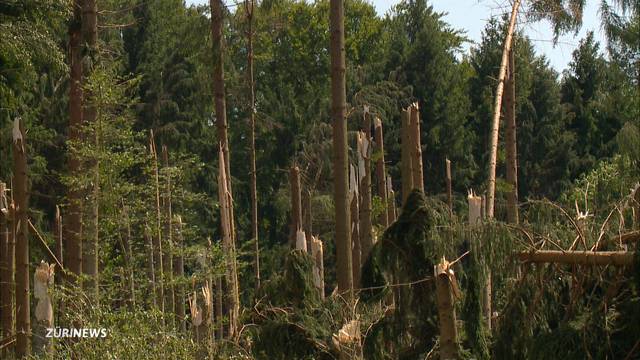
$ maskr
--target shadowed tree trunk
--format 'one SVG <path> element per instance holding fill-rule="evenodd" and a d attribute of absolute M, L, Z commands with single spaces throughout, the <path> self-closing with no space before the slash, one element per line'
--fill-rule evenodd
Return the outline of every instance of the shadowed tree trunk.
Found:
<path fill-rule="evenodd" d="M 348 194 L 348 153 L 346 107 L 346 93 L 345 74 L 346 70 L 345 55 L 344 6 L 344 0 L 330 0 L 330 42 L 332 113 L 333 125 L 333 153 L 335 222 L 338 293 L 344 296 L 350 301 L 352 297 L 353 282 L 352 273 L 350 228 L 350 214 Z"/>
<path fill-rule="evenodd" d="M 411 108 L 402 110 L 401 139 L 401 159 L 402 205 L 403 207 L 409 194 L 414 187 L 413 181 L 412 158 L 411 124 Z"/>
<path fill-rule="evenodd" d="M 446 169 L 446 176 L 447 196 L 447 200 L 450 216 L 453 216 L 453 212 L 452 185 L 451 164 L 451 162 L 449 159 L 445 159 Z"/>
<path fill-rule="evenodd" d="M 356 215 L 359 214 L 359 193 L 357 177 L 358 177 L 356 168 L 352 165 L 350 168 L 350 187 L 349 191 L 350 207 L 350 211 L 353 215 L 351 221 L 351 239 L 352 245 L 351 249 L 352 267 L 353 288 L 358 290 L 360 282 L 361 260 L 361 242 L 360 235 L 359 220 Z"/>
<path fill-rule="evenodd" d="M 371 214 L 371 151 L 371 115 L 366 107 L 365 109 L 364 122 L 364 131 L 361 135 L 361 139 L 358 154 L 360 200 L 359 211 L 360 238 L 361 252 L 361 264 L 365 262 L 373 246 L 373 234 Z"/>
<path fill-rule="evenodd" d="M 494 214 L 495 193 L 496 171 L 498 145 L 499 127 L 505 78 L 509 54 L 512 42 L 512 37 L 515 26 L 518 9 L 522 0 L 515 0 L 513 4 L 509 25 L 503 47 L 502 57 L 498 75 L 498 80 L 494 103 L 490 147 L 490 153 L 488 177 L 487 192 L 487 218 L 493 218 Z"/>
<path fill-rule="evenodd" d="M 513 46 L 509 53 L 509 59 L 508 76 L 506 82 L 505 107 L 506 127 L 506 170 L 506 178 L 507 182 L 511 187 L 507 195 L 507 220 L 511 223 L 515 224 L 519 223 L 518 204 L 517 162 L 517 140 L 516 135 L 517 131 L 516 122 L 516 111 L 515 72 L 515 64 Z"/>
<path fill-rule="evenodd" d="M 424 192 L 424 183 L 423 166 L 421 144 L 421 140 L 420 119 L 418 103 L 414 103 L 409 107 L 410 115 L 410 124 L 409 131 L 411 142 L 411 162 L 413 182 L 413 188 L 418 189 Z"/>
<path fill-rule="evenodd" d="M 9 338 L 13 333 L 13 326 L 14 312 L 13 308 L 14 288 L 14 257 L 15 259 L 13 232 L 9 227 L 13 225 L 9 219 L 14 216 L 13 212 L 12 205 L 6 196 L 6 184 L 0 181 L 0 300 L 1 298 L 0 307 L 2 338 Z M 8 349 L 4 348 L 0 353 L 3 357 L 8 355 Z"/>
<path fill-rule="evenodd" d="M 168 152 L 167 148 L 164 144 L 162 147 L 162 155 L 165 172 L 165 185 L 166 185 L 163 198 L 164 226 L 164 233 L 163 272 L 165 275 L 167 287 L 165 294 L 165 304 L 168 311 L 174 311 L 175 307 L 175 293 L 173 283 L 173 250 L 172 227 L 171 180 Z"/>
<path fill-rule="evenodd" d="M 69 108 L 68 141 L 73 144 L 78 144 L 81 140 L 81 128 L 83 124 L 83 108 L 82 73 L 83 75 L 81 43 L 82 0 L 73 0 L 73 15 L 69 27 L 69 61 L 70 65 Z M 66 276 L 69 282 L 75 284 L 78 276 L 82 270 L 82 220 L 83 202 L 82 190 L 75 185 L 70 185 L 67 195 L 68 201 L 68 209 L 65 217 L 68 221 L 64 227 L 65 251 L 64 263 L 68 271 L 75 276 Z M 81 176 L 81 167 L 80 160 L 73 150 L 68 155 L 68 172 L 69 176 L 76 178 Z"/>
<path fill-rule="evenodd" d="M 163 250 L 161 224 L 161 214 L 160 191 L 159 174 L 158 157 L 156 149 L 155 139 L 153 129 L 150 132 L 150 152 L 152 156 L 154 176 L 155 194 L 156 220 L 155 229 L 153 237 L 154 261 L 156 290 L 157 300 L 157 305 L 160 311 L 164 314 L 165 308 L 164 270 L 163 257 Z"/>
<path fill-rule="evenodd" d="M 379 219 L 379 222 L 385 230 L 391 222 L 391 215 L 388 210 L 388 203 L 385 162 L 384 146 L 382 122 L 377 116 L 374 121 L 375 143 L 375 152 L 374 152 L 376 160 L 376 172 L 378 195 L 380 197 L 382 204 L 385 204 L 385 209 L 382 213 Z"/>
<path fill-rule="evenodd" d="M 15 257 L 16 267 L 15 274 L 16 288 L 15 292 L 16 300 L 16 354 L 18 358 L 30 356 L 30 337 L 31 329 L 30 318 L 29 243 L 28 210 L 28 194 L 27 161 L 25 133 L 21 119 L 16 118 L 13 130 L 13 158 L 14 166 L 13 170 L 14 178 L 12 193 L 13 191 L 15 202 L 15 218 L 14 222 L 15 234 Z"/>
<path fill-rule="evenodd" d="M 145 245 L 147 252 L 147 274 L 149 286 L 149 292 L 152 296 L 152 306 L 157 309 L 158 305 L 158 294 L 156 281 L 155 276 L 156 273 L 155 268 L 155 257 L 157 256 L 157 252 L 154 248 L 151 232 L 152 232 L 149 226 L 145 223 L 144 230 Z"/>
<path fill-rule="evenodd" d="M 173 266 L 174 276 L 177 282 L 176 288 L 175 307 L 175 312 L 179 322 L 178 327 L 182 332 L 186 332 L 185 309 L 186 311 L 185 302 L 185 289 L 182 284 L 184 280 L 184 237 L 182 220 L 180 216 L 176 216 L 177 227 L 176 232 L 176 246 L 177 252 L 175 257 L 174 255 L 174 262 Z M 213 284 L 211 284 L 212 288 Z"/>
<path fill-rule="evenodd" d="M 300 172 L 298 167 L 294 165 L 290 169 L 290 180 L 291 202 L 291 212 L 290 235 L 290 244 L 291 249 L 296 249 L 296 242 L 297 232 L 302 229 L 302 216 Z"/>

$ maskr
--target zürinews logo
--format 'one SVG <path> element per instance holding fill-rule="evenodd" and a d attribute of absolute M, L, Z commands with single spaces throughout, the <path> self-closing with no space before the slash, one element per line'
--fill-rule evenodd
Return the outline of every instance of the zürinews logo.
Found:
<path fill-rule="evenodd" d="M 58 327 L 54 328 L 47 328 L 46 338 L 104 338 L 108 335 L 107 329 L 103 328 L 63 328 Z"/>

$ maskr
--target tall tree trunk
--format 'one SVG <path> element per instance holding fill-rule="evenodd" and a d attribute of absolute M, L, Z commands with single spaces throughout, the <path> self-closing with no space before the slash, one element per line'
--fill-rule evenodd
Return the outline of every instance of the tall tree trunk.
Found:
<path fill-rule="evenodd" d="M 70 74 L 68 142 L 78 145 L 82 138 L 81 134 L 83 123 L 83 99 L 82 80 L 83 74 L 81 45 L 82 41 L 81 27 L 82 19 L 82 0 L 73 0 L 73 16 L 69 28 L 69 50 Z M 69 205 L 66 214 L 67 223 L 64 227 L 65 249 L 66 247 L 64 263 L 67 269 L 73 276 L 66 277 L 70 283 L 81 285 L 77 280 L 82 271 L 82 223 L 83 201 L 83 191 L 75 185 L 71 185 L 67 194 Z M 68 175 L 76 178 L 81 176 L 81 163 L 77 154 L 72 150 L 68 156 Z"/>
<path fill-rule="evenodd" d="M 297 232 L 302 229 L 302 216 L 301 193 L 300 171 L 298 167 L 294 165 L 290 169 L 290 179 L 291 201 L 291 216 L 289 245 L 291 249 L 296 249 L 296 242 Z"/>
<path fill-rule="evenodd" d="M 158 308 L 158 290 L 156 282 L 156 271 L 155 260 L 157 256 L 157 250 L 154 248 L 152 232 L 149 226 L 145 223 L 144 231 L 144 235 L 147 252 L 147 274 L 149 286 L 149 292 L 152 296 L 152 305 L 154 308 Z"/>
<path fill-rule="evenodd" d="M 173 272 L 174 270 L 174 277 L 177 283 L 176 287 L 175 312 L 179 322 L 179 328 L 182 332 L 186 332 L 185 311 L 185 289 L 183 285 L 181 285 L 184 279 L 184 237 L 182 220 L 180 216 L 176 216 L 177 225 L 176 234 L 177 244 L 176 242 L 177 253 L 174 257 Z"/>
<path fill-rule="evenodd" d="M 234 212 L 230 166 L 230 160 L 227 130 L 228 126 L 227 122 L 224 79 L 223 42 L 223 5 L 221 0 L 210 0 L 212 41 L 213 47 L 213 80 L 214 104 L 216 115 L 217 136 L 220 150 L 222 154 L 219 167 L 224 167 L 225 181 L 225 195 L 227 203 L 226 213 L 229 229 L 228 239 L 229 257 L 230 255 L 227 281 L 233 281 L 227 285 L 229 292 L 229 308 L 230 329 L 229 338 L 234 337 L 238 326 L 239 302 L 239 286 L 237 279 L 235 252 L 235 235 Z"/>
<path fill-rule="evenodd" d="M 330 43 L 332 112 L 333 124 L 333 151 L 335 222 L 335 235 L 337 266 L 338 293 L 346 297 L 349 302 L 352 298 L 353 280 L 352 273 L 350 227 L 350 212 L 348 194 L 348 153 L 346 107 L 346 87 L 345 76 L 346 70 L 345 51 L 344 14 L 344 0 L 330 0 Z"/>
<path fill-rule="evenodd" d="M 165 275 L 167 287 L 165 294 L 165 300 L 166 308 L 170 311 L 175 311 L 175 293 L 173 283 L 173 250 L 172 227 L 171 179 L 169 164 L 169 159 L 167 147 L 163 144 L 162 149 L 162 154 L 165 172 L 165 189 L 163 198 L 164 226 L 164 241 L 163 266 L 164 264 L 163 272 Z M 170 323 L 174 323 L 172 319 Z"/>
<path fill-rule="evenodd" d="M 513 4 L 509 25 L 507 31 L 506 37 L 504 42 L 501 63 L 498 75 L 498 81 L 493 109 L 493 114 L 491 135 L 490 148 L 490 153 L 487 190 L 487 218 L 493 218 L 494 214 L 495 192 L 497 156 L 500 118 L 505 77 L 508 60 L 508 55 L 511 49 L 512 37 L 515 26 L 517 13 L 522 0 L 515 0 Z"/>
<path fill-rule="evenodd" d="M 506 159 L 507 163 L 506 172 L 506 179 L 511 188 L 507 195 L 507 220 L 511 223 L 516 224 L 519 222 L 518 205 L 518 197 L 517 166 L 516 109 L 515 74 L 515 63 L 513 47 L 509 52 L 509 59 L 508 76 L 506 82 L 505 107 L 506 127 Z"/>
<path fill-rule="evenodd" d="M 382 213 L 379 219 L 379 222 L 385 230 L 391 222 L 391 215 L 388 210 L 388 198 L 386 178 L 383 132 L 382 123 L 380 119 L 376 117 L 374 121 L 375 145 L 376 168 L 376 172 L 378 195 L 381 199 L 381 203 L 385 205 L 385 209 Z"/>
<path fill-rule="evenodd" d="M 131 309 L 135 308 L 136 301 L 135 296 L 135 266 L 133 262 L 132 240 L 131 227 L 131 221 L 128 212 L 128 208 L 123 199 L 122 200 L 122 220 L 124 221 L 123 232 L 123 251 L 125 262 L 129 292 L 128 302 Z"/>
<path fill-rule="evenodd" d="M 451 164 L 451 161 L 447 158 L 446 160 L 445 158 L 446 170 L 446 176 L 447 196 L 447 200 L 450 216 L 453 216 L 453 212 L 452 185 Z"/>
<path fill-rule="evenodd" d="M 412 158 L 411 123 L 411 108 L 402 110 L 401 139 L 401 158 L 402 204 L 403 207 L 409 194 L 414 188 L 413 179 Z"/>
<path fill-rule="evenodd" d="M 350 168 L 350 190 L 349 194 L 350 202 L 350 211 L 352 215 L 351 222 L 351 239 L 352 245 L 351 249 L 352 257 L 352 279 L 354 289 L 358 289 L 360 282 L 361 258 L 361 240 L 360 235 L 359 220 L 357 216 L 359 213 L 359 195 L 358 182 L 357 180 L 358 176 L 356 168 L 352 165 Z"/>
<path fill-rule="evenodd" d="M 154 259 L 155 275 L 155 280 L 157 288 L 157 298 L 159 310 L 164 314 L 165 308 L 164 270 L 163 257 L 163 250 L 161 224 L 161 211 L 160 192 L 159 173 L 158 158 L 153 129 L 150 132 L 150 150 L 153 160 L 154 180 L 155 184 L 156 218 L 155 234 L 153 236 Z"/>
<path fill-rule="evenodd" d="M 360 194 L 359 217 L 360 233 L 361 255 L 361 264 L 366 261 L 373 246 L 373 234 L 371 214 L 371 142 L 371 115 L 366 108 L 364 119 L 364 131 L 361 135 L 358 160 L 359 170 L 359 184 Z"/>
<path fill-rule="evenodd" d="M 92 195 L 92 215 L 90 221 L 92 228 L 91 238 L 87 243 L 85 250 L 85 258 L 83 264 L 83 271 L 88 277 L 86 285 L 94 301 L 98 301 L 99 282 L 98 275 L 99 217 L 99 164 L 98 160 L 94 160 L 92 165 L 94 173 Z M 83 42 L 86 46 L 85 51 L 86 57 L 83 62 L 84 66 L 83 75 L 83 86 L 88 89 L 89 79 L 93 71 L 97 57 L 97 9 L 96 0 L 84 0 L 82 8 L 82 34 Z M 90 90 L 86 90 L 84 99 L 84 122 L 88 124 L 92 124 L 96 123 L 97 115 L 97 110 L 95 94 Z M 95 136 L 96 146 L 99 147 L 99 126 L 95 127 Z"/>
<path fill-rule="evenodd" d="M 28 209 L 28 190 L 26 142 L 24 129 L 21 119 L 15 118 L 13 133 L 13 147 L 14 175 L 13 192 L 15 200 L 15 218 L 14 222 L 16 247 L 15 251 L 16 271 L 15 275 L 16 287 L 16 355 L 20 358 L 30 356 L 30 335 L 31 331 L 30 316 L 30 297 L 29 244 Z"/>
<path fill-rule="evenodd" d="M 253 37 L 253 24 L 255 5 L 255 0 L 245 0 L 245 4 L 247 16 L 248 28 L 247 38 L 248 44 L 247 54 L 250 102 L 250 131 L 249 135 L 250 149 L 250 178 L 251 214 L 252 238 L 254 242 L 254 266 L 255 286 L 257 290 L 260 286 L 260 268 L 258 226 L 257 185 L 256 154 L 255 143 L 255 116 L 256 112 L 255 101 L 254 64 Z"/>
<path fill-rule="evenodd" d="M 411 141 L 411 160 L 413 183 L 413 188 L 418 189 L 424 192 L 424 185 L 423 166 L 421 144 L 421 140 L 420 119 L 418 103 L 414 103 L 409 107 L 410 115 L 410 128 L 409 132 Z"/>
<path fill-rule="evenodd" d="M 9 338 L 13 333 L 13 324 L 14 312 L 13 308 L 14 282 L 14 247 L 15 243 L 12 234 L 14 233 L 8 228 L 12 225 L 9 219 L 13 217 L 13 208 L 6 196 L 6 184 L 0 181 L 0 300 L 1 298 L 0 307 L 2 338 Z M 8 357 L 8 349 L 3 349 L 0 355 Z"/>

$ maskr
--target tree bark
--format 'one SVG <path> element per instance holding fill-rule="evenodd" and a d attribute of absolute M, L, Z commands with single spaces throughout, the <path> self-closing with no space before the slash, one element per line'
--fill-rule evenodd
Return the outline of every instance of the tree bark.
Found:
<path fill-rule="evenodd" d="M 360 137 L 361 139 L 358 153 L 360 201 L 359 208 L 360 243 L 361 247 L 361 263 L 365 262 L 369 255 L 373 246 L 373 233 L 371 213 L 371 145 L 371 115 L 368 111 L 368 108 L 365 108 L 364 121 L 364 131 Z"/>
<path fill-rule="evenodd" d="M 254 272 L 256 289 L 260 288 L 260 268 L 258 227 L 257 184 L 256 154 L 255 141 L 255 116 L 256 112 L 255 99 L 254 68 L 253 33 L 253 24 L 255 5 L 255 0 L 245 0 L 245 4 L 247 16 L 248 28 L 247 38 L 248 44 L 247 55 L 250 102 L 250 131 L 249 135 L 250 149 L 250 181 L 251 203 L 251 215 L 252 237 L 254 244 Z"/>
<path fill-rule="evenodd" d="M 459 357 L 457 338 L 456 318 L 455 307 L 455 297 L 454 288 L 456 280 L 452 270 L 449 268 L 449 264 L 443 257 L 443 261 L 435 267 L 436 296 L 438 309 L 438 317 L 440 336 L 440 359 L 458 359 Z"/>
<path fill-rule="evenodd" d="M 348 153 L 346 107 L 346 86 L 345 75 L 346 71 L 345 56 L 344 9 L 344 0 L 330 0 L 330 48 L 331 70 L 332 117 L 333 121 L 333 150 L 335 222 L 338 293 L 346 298 L 350 303 L 352 298 L 353 284 L 351 256 L 350 221 L 351 220 L 348 195 Z"/>
<path fill-rule="evenodd" d="M 14 262 L 15 256 L 14 249 L 15 243 L 12 235 L 13 231 L 8 228 L 12 225 L 9 219 L 13 217 L 13 207 L 7 199 L 6 194 L 6 184 L 0 181 L 0 280 L 0 308 L 2 338 L 8 338 L 14 334 L 13 328 L 14 310 L 13 306 L 14 290 Z M 8 349 L 3 349 L 0 353 L 0 355 L 8 357 Z"/>
<path fill-rule="evenodd" d="M 609 265 L 616 266 L 634 266 L 634 253 L 626 251 L 600 251 L 596 252 L 590 251 L 566 251 L 544 250 L 539 250 L 534 252 L 522 252 L 517 254 L 518 259 L 522 261 L 537 263 L 553 263 L 579 265 L 605 266 Z"/>
<path fill-rule="evenodd" d="M 303 222 L 302 227 L 305 233 L 306 237 L 307 244 L 307 248 L 311 251 L 312 247 L 312 207 L 312 198 L 311 191 L 305 190 L 302 197 L 302 204 Z"/>
<path fill-rule="evenodd" d="M 163 272 L 165 275 L 167 287 L 165 294 L 165 303 L 169 311 L 175 311 L 175 292 L 173 284 L 173 257 L 172 220 L 171 177 L 169 165 L 169 157 L 167 147 L 163 144 L 162 149 L 163 164 L 165 171 L 165 189 L 163 199 L 163 206 L 162 206 L 164 214 L 164 241 L 163 266 L 164 264 Z"/>
<path fill-rule="evenodd" d="M 508 222 L 515 224 L 519 223 L 518 204 L 517 159 L 517 142 L 516 135 L 517 131 L 516 124 L 516 105 L 515 101 L 516 97 L 515 86 L 515 67 L 514 52 L 512 47 L 509 52 L 509 57 L 508 76 L 506 80 L 505 109 L 506 125 L 506 160 L 507 164 L 506 169 L 506 179 L 511 188 L 507 195 L 507 218 Z"/>
<path fill-rule="evenodd" d="M 491 135 L 487 193 L 487 218 L 493 218 L 494 214 L 495 192 L 497 153 L 500 117 L 502 105 L 502 99 L 504 87 L 504 83 L 508 59 L 508 55 L 511 48 L 512 36 L 515 26 L 518 9 L 522 0 L 515 0 L 513 4 L 509 25 L 504 43 L 501 63 L 498 76 L 498 81 L 493 109 L 493 114 Z"/>
<path fill-rule="evenodd" d="M 447 201 L 449 209 L 450 216 L 453 216 L 453 209 L 452 188 L 452 181 L 451 166 L 451 162 L 449 159 L 445 159 L 446 169 L 446 175 L 447 197 Z"/>
<path fill-rule="evenodd" d="M 83 120 L 86 124 L 92 124 L 96 123 L 97 117 L 97 108 L 95 95 L 89 88 L 89 78 L 93 71 L 97 57 L 97 9 L 96 0 L 84 0 L 82 8 L 82 30 L 83 42 L 85 45 L 85 54 L 83 74 L 83 85 L 85 88 Z M 98 160 L 94 160 L 92 165 L 94 176 L 92 194 L 92 215 L 90 221 L 92 228 L 91 238 L 84 249 L 85 257 L 82 267 L 83 271 L 88 277 L 86 284 L 88 290 L 91 292 L 93 300 L 97 302 L 99 298 L 99 272 L 98 268 L 99 264 L 98 258 L 99 248 L 99 194 L 100 190 L 99 179 L 99 164 Z M 95 138 L 96 146 L 99 147 L 99 126 L 95 127 Z"/>
<path fill-rule="evenodd" d="M 83 100 L 82 79 L 83 75 L 81 46 L 82 0 L 73 0 L 73 15 L 69 27 L 69 51 L 70 73 L 68 141 L 77 146 L 81 140 L 81 134 L 83 123 Z M 66 214 L 67 223 L 64 227 L 65 255 L 64 263 L 69 273 L 75 275 L 64 277 L 72 284 L 77 284 L 77 278 L 82 272 L 82 223 L 83 201 L 82 190 L 75 185 L 71 185 L 68 190 L 67 196 L 69 204 Z M 81 176 L 81 162 L 75 151 L 68 151 L 68 174 L 72 177 L 76 178 Z"/>
<path fill-rule="evenodd" d="M 349 195 L 350 201 L 350 212 L 354 215 L 351 220 L 351 239 L 352 245 L 351 249 L 352 267 L 353 288 L 358 290 L 360 282 L 361 258 L 361 240 L 360 235 L 359 220 L 356 214 L 359 214 L 359 192 L 357 178 L 357 171 L 354 166 L 350 166 L 350 191 Z"/>
<path fill-rule="evenodd" d="M 26 142 L 24 128 L 21 120 L 17 117 L 14 122 L 13 137 L 13 159 L 14 165 L 13 172 L 14 176 L 13 191 L 15 202 L 15 218 L 14 222 L 15 234 L 15 252 L 16 270 L 15 274 L 16 288 L 16 356 L 20 358 L 29 356 L 31 352 L 30 343 L 31 324 L 30 319 L 29 242 L 28 211 L 28 190 Z"/>
<path fill-rule="evenodd" d="M 411 149 L 411 160 L 413 183 L 413 188 L 418 189 L 424 192 L 424 185 L 423 166 L 421 144 L 421 140 L 420 119 L 418 103 L 414 103 L 409 107 L 410 115 L 410 127 Z"/>
<path fill-rule="evenodd" d="M 153 236 L 154 262 L 157 299 L 157 305 L 161 313 L 164 314 L 165 310 L 164 268 L 163 257 L 162 231 L 161 228 L 161 213 L 160 190 L 159 174 L 158 157 L 156 149 L 155 139 L 153 130 L 150 130 L 150 152 L 152 156 L 154 176 L 156 217 L 155 232 Z"/>
<path fill-rule="evenodd" d="M 391 222 L 391 215 L 388 210 L 388 203 L 386 177 L 384 150 L 384 143 L 382 123 L 380 119 L 376 117 L 374 121 L 375 144 L 376 164 L 376 177 L 377 181 L 378 195 L 385 206 L 385 209 L 378 220 L 385 230 Z"/>
<path fill-rule="evenodd" d="M 401 156 L 402 198 L 402 205 L 403 207 L 410 193 L 414 187 L 413 181 L 412 156 L 411 115 L 410 107 L 402 111 L 401 138 Z"/>
<path fill-rule="evenodd" d="M 321 240 L 313 236 L 312 235 L 311 253 L 314 260 L 314 283 L 319 292 L 321 299 L 325 299 L 324 288 L 324 274 L 323 251 L 323 244 Z"/>
<path fill-rule="evenodd" d="M 177 236 L 176 235 L 177 244 L 176 242 L 177 254 L 173 257 L 174 262 L 173 266 L 174 276 L 176 280 L 175 312 L 179 322 L 179 328 L 182 332 L 186 332 L 185 309 L 186 311 L 185 302 L 185 289 L 182 284 L 184 280 L 184 237 L 182 220 L 180 216 L 176 216 L 177 226 L 176 232 Z M 211 285 L 213 288 L 213 283 Z"/>
<path fill-rule="evenodd" d="M 295 165 L 290 168 L 290 176 L 291 202 L 291 212 L 290 235 L 290 245 L 291 249 L 296 249 L 296 244 L 297 232 L 302 229 L 302 213 L 300 179 L 300 175 L 299 168 Z"/>

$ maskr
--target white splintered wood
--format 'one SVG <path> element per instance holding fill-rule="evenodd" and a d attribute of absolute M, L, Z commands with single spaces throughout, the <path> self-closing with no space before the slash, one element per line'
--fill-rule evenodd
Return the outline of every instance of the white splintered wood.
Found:
<path fill-rule="evenodd" d="M 473 190 L 470 190 L 467 197 L 469 210 L 469 224 L 473 225 L 481 221 L 482 198 L 474 194 Z"/>

